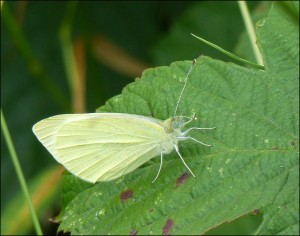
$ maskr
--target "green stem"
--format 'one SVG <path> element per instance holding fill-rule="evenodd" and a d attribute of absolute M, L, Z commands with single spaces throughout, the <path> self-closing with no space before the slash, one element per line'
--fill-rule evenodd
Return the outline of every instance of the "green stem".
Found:
<path fill-rule="evenodd" d="M 1 108 L 1 128 L 11 157 L 20 183 L 22 189 L 28 204 L 31 214 L 36 231 L 37 235 L 43 235 L 42 230 L 32 203 L 29 191 L 27 187 L 25 179 L 19 162 L 18 157 L 11 138 L 5 119 Z"/>
<path fill-rule="evenodd" d="M 74 82 L 74 76 L 75 78 L 77 74 L 76 71 L 76 64 L 73 49 L 71 37 L 71 30 L 72 22 L 74 18 L 76 10 L 78 3 L 77 1 L 70 1 L 66 6 L 66 14 L 59 31 L 59 36 L 61 44 L 66 71 L 67 76 L 71 90 L 73 90 Z"/>
<path fill-rule="evenodd" d="M 79 80 L 76 63 L 75 58 L 72 41 L 71 37 L 72 23 L 75 16 L 76 11 L 78 3 L 77 1 L 70 1 L 66 6 L 66 12 L 65 17 L 61 25 L 59 32 L 59 36 L 62 52 L 66 74 L 71 92 L 72 97 L 73 111 L 75 111 L 74 106 L 74 96 L 76 96 L 75 91 L 78 85 L 79 81 Z"/>
<path fill-rule="evenodd" d="M 263 65 L 263 59 L 258 47 L 256 43 L 257 40 L 256 35 L 252 21 L 247 5 L 248 4 L 244 1 L 238 1 L 238 4 L 244 21 L 246 28 L 250 41 L 254 55 L 258 64 Z"/>

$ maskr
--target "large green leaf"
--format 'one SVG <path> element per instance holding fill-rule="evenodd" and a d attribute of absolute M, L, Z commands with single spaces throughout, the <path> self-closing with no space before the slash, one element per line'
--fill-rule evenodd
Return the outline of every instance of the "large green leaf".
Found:
<path fill-rule="evenodd" d="M 209 148 L 190 141 L 182 142 L 180 148 L 184 158 L 196 175 L 196 179 L 191 176 L 175 153 L 166 156 L 161 174 L 155 184 L 150 184 L 157 172 L 159 165 L 159 158 L 116 181 L 107 183 L 87 184 L 69 174 L 64 175 L 63 209 L 59 218 L 62 222 L 59 229 L 74 234 L 202 234 L 219 225 L 254 211 L 263 213 L 263 222 L 256 234 L 299 234 L 299 188 L 298 129 L 299 125 L 298 96 L 299 62 L 298 17 L 281 5 L 274 4 L 268 17 L 258 23 L 258 42 L 265 61 L 265 71 L 246 68 L 205 57 L 199 58 L 192 72 L 182 100 L 179 107 L 180 114 L 191 115 L 194 110 L 199 119 L 189 125 L 196 127 L 208 127 L 217 126 L 216 130 L 211 131 L 193 132 L 191 136 L 214 146 Z M 175 106 L 182 86 L 182 82 L 192 62 L 174 62 L 170 67 L 162 67 L 146 70 L 141 79 L 127 86 L 122 94 L 109 100 L 99 111 L 104 112 L 119 112 L 137 114 L 165 119 L 173 115 Z"/>

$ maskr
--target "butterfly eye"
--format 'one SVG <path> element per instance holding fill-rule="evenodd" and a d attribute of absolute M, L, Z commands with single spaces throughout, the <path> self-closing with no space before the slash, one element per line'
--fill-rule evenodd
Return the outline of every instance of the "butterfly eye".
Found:
<path fill-rule="evenodd" d="M 182 123 L 180 118 L 178 117 L 174 117 L 172 120 L 172 127 L 175 129 L 177 129 L 181 127 L 181 123 Z"/>

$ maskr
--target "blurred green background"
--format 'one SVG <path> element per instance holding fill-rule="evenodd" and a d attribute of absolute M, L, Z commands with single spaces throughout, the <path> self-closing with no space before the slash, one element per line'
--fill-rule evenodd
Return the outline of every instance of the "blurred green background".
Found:
<path fill-rule="evenodd" d="M 57 114 L 83 112 L 93 112 L 107 100 L 113 96 L 121 93 L 123 87 L 132 82 L 147 68 L 168 65 L 174 61 L 195 59 L 202 54 L 225 61 L 233 60 L 194 38 L 189 33 L 193 33 L 214 43 L 225 49 L 249 60 L 253 59 L 244 30 L 244 26 L 240 11 L 236 2 L 195 1 L 101 1 L 59 2 L 43 1 L 15 1 L 3 3 L 1 10 L 1 107 L 5 117 L 28 184 L 45 234 L 55 233 L 57 225 L 50 222 L 49 218 L 56 216 L 59 212 L 60 199 L 59 194 L 61 185 L 60 180 L 62 169 L 36 139 L 31 130 L 34 123 L 44 118 Z M 28 211 L 2 134 L 1 136 L 1 234 L 34 233 L 31 224 L 31 218 Z M 235 224 L 231 224 L 210 233 L 252 233 L 262 219 L 251 216 L 245 220 L 241 219 Z M 252 1 L 247 3 L 251 12 L 255 12 L 254 19 L 259 19 L 268 12 L 269 3 Z"/>

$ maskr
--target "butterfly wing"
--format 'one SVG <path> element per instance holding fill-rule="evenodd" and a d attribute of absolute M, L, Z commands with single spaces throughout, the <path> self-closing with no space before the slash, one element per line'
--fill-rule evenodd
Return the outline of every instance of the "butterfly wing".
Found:
<path fill-rule="evenodd" d="M 59 163 L 63 164 L 67 170 L 85 180 L 90 182 L 105 181 L 109 181 L 115 179 L 132 171 L 155 156 L 159 155 L 163 148 L 161 144 L 166 137 L 166 132 L 159 124 L 160 121 L 152 118 L 135 115 L 115 113 L 88 113 L 86 114 L 69 114 L 54 116 L 43 120 L 34 125 L 33 131 L 37 137 Z"/>

